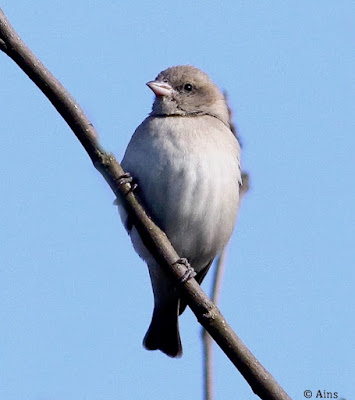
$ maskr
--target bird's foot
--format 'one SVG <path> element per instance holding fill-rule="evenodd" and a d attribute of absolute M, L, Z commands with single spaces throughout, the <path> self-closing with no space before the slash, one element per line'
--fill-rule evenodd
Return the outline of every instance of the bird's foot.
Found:
<path fill-rule="evenodd" d="M 191 266 L 186 258 L 180 258 L 173 264 L 180 264 L 184 265 L 187 269 L 184 274 L 179 280 L 178 285 L 180 285 L 193 278 L 196 276 L 196 272 L 195 271 Z"/>
<path fill-rule="evenodd" d="M 127 194 L 135 190 L 138 186 L 137 184 L 132 177 L 130 173 L 127 172 L 123 174 L 117 179 L 117 183 L 121 186 L 128 183 L 129 185 L 130 183 L 131 187 L 127 193 Z"/>

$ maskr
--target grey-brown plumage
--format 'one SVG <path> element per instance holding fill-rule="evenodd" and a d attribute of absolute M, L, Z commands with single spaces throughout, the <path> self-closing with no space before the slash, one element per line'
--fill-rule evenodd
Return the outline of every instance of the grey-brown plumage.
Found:
<path fill-rule="evenodd" d="M 197 274 L 196 279 L 201 282 L 214 258 L 228 242 L 232 233 L 238 208 L 239 196 L 239 186 L 241 182 L 240 165 L 240 147 L 230 129 L 228 111 L 223 94 L 204 72 L 192 66 L 176 66 L 168 69 L 160 73 L 155 80 L 147 83 L 156 96 L 151 113 L 136 130 L 128 146 L 121 165 L 138 183 L 137 194 L 152 219 L 167 235 L 179 256 L 187 258 Z M 154 310 L 151 324 L 144 339 L 144 346 L 150 350 L 158 349 L 172 357 L 181 357 L 182 350 L 178 326 L 178 316 L 184 309 L 187 304 L 180 302 L 179 294 L 163 271 L 143 244 L 136 230 L 129 222 L 126 212 L 120 207 L 121 217 L 130 234 L 135 250 L 148 264 L 154 295 Z"/>

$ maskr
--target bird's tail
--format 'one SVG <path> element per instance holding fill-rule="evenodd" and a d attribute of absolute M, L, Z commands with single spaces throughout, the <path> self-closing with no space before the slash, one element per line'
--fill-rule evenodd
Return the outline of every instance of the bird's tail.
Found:
<path fill-rule="evenodd" d="M 174 299 L 164 304 L 164 307 L 159 306 L 154 308 L 152 320 L 148 330 L 144 338 L 143 343 L 144 347 L 149 350 L 160 350 L 171 357 L 182 357 L 182 348 L 178 323 L 178 317 L 179 299 Z"/>

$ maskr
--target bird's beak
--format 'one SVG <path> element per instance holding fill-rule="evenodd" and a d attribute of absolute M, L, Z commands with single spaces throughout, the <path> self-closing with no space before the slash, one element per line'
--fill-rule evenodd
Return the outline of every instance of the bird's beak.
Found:
<path fill-rule="evenodd" d="M 145 84 L 153 91 L 156 96 L 169 96 L 172 92 L 173 89 L 172 88 L 169 84 L 165 82 L 155 81 L 151 81 Z"/>

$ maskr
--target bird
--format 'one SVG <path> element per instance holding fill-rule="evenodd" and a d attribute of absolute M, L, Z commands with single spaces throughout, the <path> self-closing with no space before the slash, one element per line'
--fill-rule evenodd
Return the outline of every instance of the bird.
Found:
<path fill-rule="evenodd" d="M 155 94 L 152 110 L 148 116 L 136 129 L 128 145 L 121 164 L 123 168 L 136 183 L 135 194 L 149 215 L 158 227 L 164 231 L 179 256 L 187 260 L 196 274 L 195 279 L 201 283 L 215 258 L 227 244 L 234 228 L 238 209 L 240 188 L 242 184 L 240 160 L 240 146 L 236 137 L 231 130 L 229 112 L 224 95 L 204 71 L 190 65 L 178 65 L 166 69 L 159 73 L 155 79 L 146 84 Z M 182 348 L 178 320 L 187 305 L 180 295 L 177 287 L 144 245 L 123 204 L 118 201 L 119 210 L 122 221 L 128 232 L 136 252 L 147 263 L 154 296 L 154 307 L 152 319 L 148 330 L 143 340 L 143 346 L 149 350 L 158 350 L 175 359 L 182 356 Z"/>

